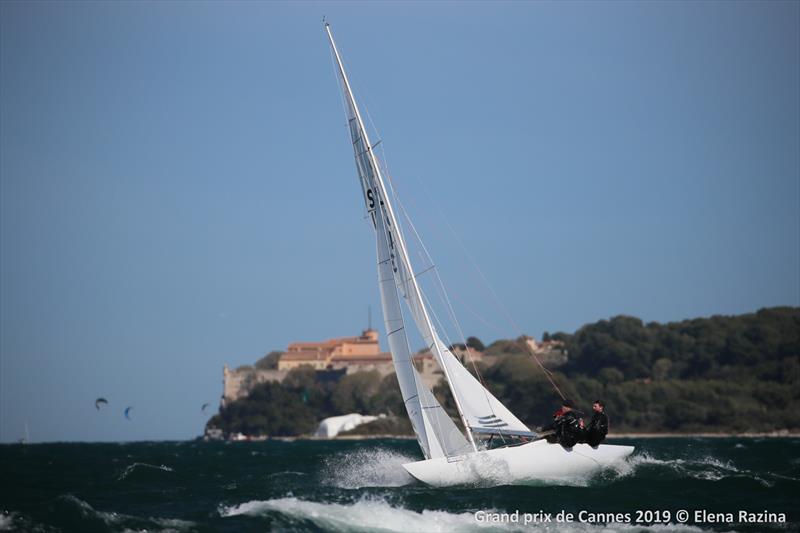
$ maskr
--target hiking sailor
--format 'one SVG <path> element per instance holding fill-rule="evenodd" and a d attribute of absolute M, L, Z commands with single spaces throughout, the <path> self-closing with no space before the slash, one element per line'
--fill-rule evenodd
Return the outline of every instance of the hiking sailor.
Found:
<path fill-rule="evenodd" d="M 604 405 L 600 400 L 596 400 L 592 405 L 593 414 L 584 435 L 584 441 L 591 446 L 594 447 L 598 446 L 605 438 L 608 432 L 608 419 L 604 411 Z"/>
<path fill-rule="evenodd" d="M 562 403 L 562 408 L 555 413 L 553 423 L 542 428 L 542 432 L 549 431 L 553 431 L 555 437 L 554 441 L 548 439 L 548 442 L 556 442 L 566 448 L 570 448 L 575 445 L 579 441 L 583 434 L 583 420 L 579 418 L 574 410 L 574 405 L 570 400 L 566 399 Z"/>

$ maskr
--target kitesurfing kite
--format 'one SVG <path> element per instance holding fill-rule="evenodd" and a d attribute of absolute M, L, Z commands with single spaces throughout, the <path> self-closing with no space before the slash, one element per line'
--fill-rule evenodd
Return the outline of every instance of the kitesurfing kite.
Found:
<path fill-rule="evenodd" d="M 101 397 L 100 397 L 96 399 L 95 404 L 97 410 L 99 410 L 101 404 L 108 404 L 108 402 L 105 398 Z"/>
<path fill-rule="evenodd" d="M 201 411 L 205 412 L 206 409 L 209 405 L 209 403 L 204 403 L 201 408 Z"/>
<path fill-rule="evenodd" d="M 129 415 L 130 412 L 133 408 L 133 406 L 130 406 L 126 408 L 124 412 L 124 415 L 126 419 L 131 420 L 130 416 Z"/>

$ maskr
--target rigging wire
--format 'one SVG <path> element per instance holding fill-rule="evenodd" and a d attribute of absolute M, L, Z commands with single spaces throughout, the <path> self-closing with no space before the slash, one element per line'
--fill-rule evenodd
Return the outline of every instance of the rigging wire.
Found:
<path fill-rule="evenodd" d="M 482 388 L 487 405 L 492 415 L 496 415 L 493 407 L 488 395 L 489 394 L 484 381 L 480 372 L 466 345 L 466 340 L 447 294 L 444 284 L 433 260 L 408 214 L 394 187 L 394 183 L 387 168 L 386 173 L 393 196 L 421 249 L 420 254 L 424 254 L 434 273 L 438 282 L 434 284 L 449 313 L 451 320 L 462 340 L 465 347 L 466 357 L 470 362 Z M 448 343 L 452 346 L 454 345 L 450 338 L 447 330 L 439 319 L 433 307 L 427 297 L 422 293 L 424 298 L 428 301 L 428 306 L 431 313 L 439 324 Z"/>
<path fill-rule="evenodd" d="M 438 210 L 439 213 L 464 255 L 478 274 L 483 285 L 491 295 L 494 303 L 500 310 L 513 329 L 521 333 L 521 329 L 506 308 L 473 257 L 469 252 L 442 210 Z M 551 371 L 546 368 L 527 342 L 522 342 L 523 350 L 530 354 L 558 395 L 565 401 L 566 397 L 558 386 Z M 427 249 L 399 199 L 397 194 L 394 190 L 394 183 L 387 168 L 386 173 L 389 179 L 393 194 L 404 215 L 421 246 L 428 256 Z M 417 178 L 430 199 L 431 194 L 421 179 Z M 463 333 L 457 320 L 453 320 L 462 337 Z M 467 350 L 468 356 L 473 367 L 477 369 L 472 358 Z M 443 290 L 444 287 L 440 277 L 439 278 Z M 438 268 L 434 269 L 438 276 Z M 481 383 L 484 383 L 481 376 Z"/>
<path fill-rule="evenodd" d="M 491 411 L 495 414 L 488 397 L 488 392 L 481 374 L 466 344 L 466 339 L 438 270 L 426 247 L 398 196 L 386 160 L 384 147 L 382 145 L 380 149 L 383 157 L 379 159 L 373 151 L 373 160 L 383 167 L 386 176 L 393 196 L 422 250 L 427 257 L 438 282 L 434 284 L 455 328 L 465 347 L 466 354 L 484 391 L 484 395 Z M 488 290 L 495 304 L 501 311 L 505 318 L 516 331 L 521 332 L 520 328 L 503 304 L 484 274 L 457 234 L 444 213 L 438 210 L 445 223 L 464 254 L 469 260 L 472 266 L 480 276 L 484 288 Z M 528 342 L 522 341 L 523 348 L 528 351 L 542 371 L 554 389 L 563 400 L 565 396 L 556 383 L 552 373 L 542 363 Z M 366 151 L 380 145 L 382 139 L 366 105 L 362 103 L 368 119 L 379 141 L 373 147 L 365 146 Z M 429 302 L 429 307 L 435 319 L 439 324 L 445 337 L 452 346 L 448 333 L 439 319 Z M 333 50 L 330 50 L 334 70 L 336 79 L 342 84 L 334 63 Z M 346 116 L 350 114 L 345 103 L 344 93 L 340 92 Z M 417 176 L 417 181 L 421 183 L 429 199 L 431 194 L 423 182 Z M 470 308 L 465 306 L 472 314 L 482 318 Z M 412 268 L 408 275 L 416 276 Z M 407 345 L 409 337 L 404 333 Z M 429 299 L 420 291 L 424 299 Z M 407 292 L 404 297 L 408 302 Z M 414 369 L 413 356 L 411 364 Z M 485 319 L 481 319 L 485 323 L 489 324 Z M 409 282 L 405 279 L 404 286 Z M 365 139 L 361 141 L 366 145 Z M 367 215 L 365 207 L 365 219 Z"/>
<path fill-rule="evenodd" d="M 345 74 L 341 58 L 335 48 L 331 53 L 336 53 L 339 73 L 342 78 L 341 82 L 347 90 L 347 104 L 345 108 L 345 113 L 348 119 L 348 127 L 354 148 L 357 169 L 363 191 L 366 196 L 368 188 L 372 188 L 380 204 L 383 204 L 382 198 L 387 202 L 387 210 L 377 206 L 377 216 L 381 217 L 385 215 L 391 217 L 388 223 L 382 219 L 380 226 L 376 225 L 376 232 L 379 228 L 384 232 L 382 245 L 386 247 L 383 251 L 389 255 L 394 247 L 392 243 L 393 238 L 390 232 L 389 222 L 396 227 L 400 222 L 396 220 L 390 207 L 389 193 L 381 179 L 381 171 L 377 158 L 369 145 L 364 125 L 360 118 L 359 112 Z M 421 379 L 415 369 L 406 328 L 401 328 L 406 345 L 409 363 L 419 404 L 424 399 L 427 406 L 420 405 L 421 424 L 430 426 L 432 430 L 434 425 L 438 426 L 439 434 L 434 434 L 423 447 L 427 455 L 431 454 L 432 444 L 437 444 L 440 452 L 444 452 L 447 456 L 459 454 L 464 451 L 453 448 L 452 443 L 448 441 L 442 427 L 445 419 L 434 414 L 435 420 L 431 420 L 431 415 L 426 416 L 425 408 L 434 410 L 429 412 L 434 412 L 438 408 L 444 411 L 435 398 L 420 381 Z M 422 301 L 412 300 L 408 295 L 408 281 L 404 273 L 399 277 L 391 275 L 392 282 L 399 314 L 399 320 L 403 322 L 403 311 L 399 301 L 401 294 L 406 301 L 410 313 L 416 317 L 418 311 L 424 312 Z M 413 277 L 413 272 L 406 253 L 402 247 L 398 252 L 401 257 L 401 264 L 404 270 L 408 270 Z M 468 433 L 469 440 L 473 449 L 477 451 L 472 435 Z M 358 118 L 357 129 L 353 129 L 353 122 Z M 453 389 L 453 396 L 458 407 L 458 399 Z M 417 289 L 416 284 L 412 277 L 412 289 Z M 329 32 L 332 48 L 336 47 Z M 421 300 L 421 295 L 415 290 L 416 297 Z M 396 237 L 402 241 L 402 237 L 399 232 Z M 422 427 L 425 432 L 427 437 L 427 427 Z M 419 395 L 422 390 L 427 395 Z M 459 406 L 459 413 L 464 417 Z M 382 248 L 379 244 L 379 253 Z"/>
<path fill-rule="evenodd" d="M 466 248 L 447 218 L 443 213 L 440 213 L 446 224 L 464 253 L 478 273 L 495 300 L 495 304 L 499 307 L 509 322 L 516 331 L 521 332 L 522 330 L 504 306 L 473 257 Z M 528 342 L 522 342 L 524 350 L 529 352 L 532 357 L 562 400 L 566 400 L 566 397 L 556 383 L 551 371 L 544 366 Z"/>
<path fill-rule="evenodd" d="M 381 158 L 375 158 L 382 167 L 391 188 L 392 195 L 400 207 L 406 220 L 412 228 L 417 240 L 427 255 L 431 265 L 436 268 L 431 257 L 399 198 L 389 169 L 387 156 L 384 147 L 381 142 L 382 137 L 378 128 L 371 115 L 369 107 L 366 101 L 362 101 L 362 107 L 369 122 L 379 141 L 371 148 L 375 148 L 380 144 Z M 485 286 L 492 294 L 496 303 L 501 309 L 511 324 L 517 331 L 521 331 L 501 303 L 488 281 L 480 270 L 472 257 L 468 256 L 473 266 L 479 273 Z M 340 96 L 345 114 L 349 116 L 349 111 L 345 102 L 344 89 L 341 85 L 340 75 L 337 70 L 332 48 L 330 54 L 335 77 L 340 85 Z M 466 251 L 463 244 L 458 237 L 444 214 L 440 212 L 450 230 L 463 250 Z M 498 331 L 502 331 L 502 329 L 491 324 L 471 309 L 468 310 L 486 324 Z M 453 323 L 457 328 L 464 344 L 466 347 L 466 339 L 456 318 Z M 417 181 L 422 184 L 429 198 L 431 196 L 430 192 L 422 181 L 417 176 Z M 471 363 L 476 370 L 475 364 L 471 356 L 467 353 Z M 362 94 L 365 100 L 369 99 L 368 94 Z M 454 315 L 448 299 L 448 305 L 451 310 L 451 314 Z M 354 83 L 353 79 L 354 75 L 351 74 L 351 84 Z M 438 268 L 436 270 L 441 284 L 441 278 L 438 273 Z M 344 58 L 340 59 L 344 64 Z M 449 294 L 445 290 L 445 295 Z M 365 210 L 365 219 L 367 215 Z"/>

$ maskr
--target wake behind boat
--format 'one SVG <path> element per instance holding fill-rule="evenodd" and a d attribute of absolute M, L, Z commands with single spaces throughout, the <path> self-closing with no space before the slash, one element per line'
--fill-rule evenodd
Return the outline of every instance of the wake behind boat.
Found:
<path fill-rule="evenodd" d="M 547 481 L 573 476 L 587 475 L 622 460 L 634 451 L 630 446 L 601 445 L 594 448 L 583 443 L 567 448 L 541 440 L 532 440 L 538 437 L 471 374 L 440 338 L 417 278 L 424 272 L 415 272 L 387 185 L 365 127 L 329 25 L 324 25 L 335 59 L 344 95 L 344 102 L 357 170 L 366 206 L 376 237 L 378 276 L 386 333 L 403 400 L 425 460 L 404 464 L 405 469 L 417 479 L 433 486 L 492 483 L 497 484 L 514 484 Z M 422 338 L 437 362 L 449 387 L 465 433 L 457 426 L 422 380 L 414 365 L 401 300 L 405 302 L 405 306 Z M 500 448 L 488 449 L 495 436 L 503 444 Z"/>

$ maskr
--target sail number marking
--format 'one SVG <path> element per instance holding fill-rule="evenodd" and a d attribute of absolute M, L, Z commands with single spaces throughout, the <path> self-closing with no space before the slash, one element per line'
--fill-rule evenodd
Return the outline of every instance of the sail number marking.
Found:
<path fill-rule="evenodd" d="M 398 271 L 395 252 L 395 240 L 394 240 L 392 224 L 384 203 L 382 199 L 378 198 L 378 201 L 382 209 L 386 229 L 389 242 L 390 254 L 390 258 L 392 265 L 393 272 L 397 273 Z M 372 188 L 368 188 L 366 194 L 368 202 L 368 209 L 372 212 L 375 208 L 375 194 Z"/>

